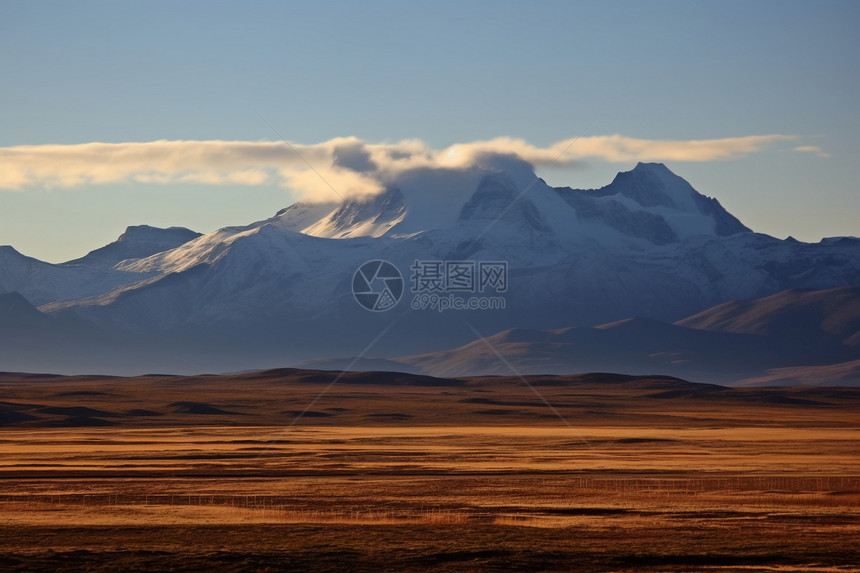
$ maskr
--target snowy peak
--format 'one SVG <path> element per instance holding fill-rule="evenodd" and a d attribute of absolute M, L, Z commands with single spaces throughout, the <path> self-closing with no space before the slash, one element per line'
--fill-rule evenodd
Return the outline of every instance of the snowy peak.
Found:
<path fill-rule="evenodd" d="M 531 200 L 520 192 L 510 178 L 503 174 L 492 174 L 484 177 L 471 197 L 462 208 L 459 217 L 459 222 L 476 221 L 488 222 L 496 220 L 514 224 L 519 228 L 546 232 L 550 230 L 549 225 Z"/>
<path fill-rule="evenodd" d="M 111 268 L 123 260 L 145 258 L 157 253 L 173 249 L 202 235 L 183 227 L 158 228 L 145 225 L 129 226 L 123 234 L 115 241 L 103 247 L 92 251 L 85 256 L 63 264 L 103 268 Z"/>
<path fill-rule="evenodd" d="M 577 190 L 565 189 L 559 189 L 558 193 L 567 203 L 575 209 L 577 219 L 581 222 L 594 222 L 602 224 L 627 237 L 638 239 L 644 239 L 656 245 L 662 245 L 679 242 L 679 237 L 662 216 L 642 210 L 632 209 L 621 202 L 609 199 L 599 200 Z"/>
<path fill-rule="evenodd" d="M 500 174 L 492 174 L 483 178 L 469 200 L 461 209 L 459 220 L 463 221 L 470 220 L 482 220 L 495 219 L 510 209 L 511 205 L 517 198 L 517 193 L 513 183 L 507 176 Z"/>
<path fill-rule="evenodd" d="M 742 224 L 739 220 L 726 210 L 722 206 L 717 199 L 708 197 L 697 193 L 695 197 L 696 202 L 701 213 L 714 219 L 714 233 L 718 236 L 728 236 L 745 232 L 753 232 L 749 228 Z"/>
<path fill-rule="evenodd" d="M 407 203 L 401 192 L 394 187 L 378 195 L 363 199 L 346 201 L 323 218 L 303 229 L 302 233 L 319 237 L 336 238 L 348 238 L 365 236 L 378 237 L 383 235 L 403 219 L 407 211 Z"/>
<path fill-rule="evenodd" d="M 317 223 L 338 208 L 338 203 L 313 203 L 304 201 L 300 201 L 277 212 L 275 216 L 265 223 L 271 223 L 288 230 L 298 232 L 302 232 L 306 229 Z"/>
<path fill-rule="evenodd" d="M 467 233 L 474 228 L 491 228 L 492 235 L 549 240 L 580 243 L 589 242 L 620 244 L 639 243 L 643 240 L 655 245 L 678 243 L 691 236 L 726 236 L 750 231 L 713 199 L 701 195 L 685 180 L 660 163 L 639 163 L 630 171 L 618 173 L 611 184 L 595 191 L 550 187 L 541 179 L 524 185 L 518 173 L 501 170 L 446 177 L 434 173 L 424 174 L 407 183 L 402 193 L 399 187 L 391 187 L 379 195 L 336 203 L 317 203 L 299 202 L 278 212 L 273 218 L 252 225 L 272 224 L 279 228 L 319 237 L 335 239 L 389 235 L 410 236 L 420 232 L 460 227 Z"/>
<path fill-rule="evenodd" d="M 705 196 L 696 191 L 686 180 L 674 173 L 661 163 L 640 163 L 632 171 L 619 173 L 613 182 L 606 190 L 613 189 L 618 193 L 632 199 L 644 207 L 670 207 L 688 213 L 705 215 L 714 222 L 713 235 L 726 236 L 741 232 L 751 231 L 721 206 L 717 200 Z"/>
<path fill-rule="evenodd" d="M 618 173 L 611 184 L 603 189 L 627 197 L 644 207 L 656 207 L 661 206 L 686 211 L 698 211 L 694 197 L 699 194 L 687 181 L 676 175 L 661 163 L 638 163 L 633 170 Z"/>
<path fill-rule="evenodd" d="M 279 227 L 308 235 L 326 238 L 349 238 L 365 236 L 378 237 L 384 234 L 403 219 L 407 211 L 407 203 L 401 192 L 394 187 L 378 195 L 365 198 L 345 201 L 341 203 L 321 203 L 299 202 L 278 212 L 274 218 L 264 222 L 274 224 Z"/>
<path fill-rule="evenodd" d="M 701 195 L 683 178 L 675 174 L 661 163 L 639 163 L 633 170 L 619 173 L 609 185 L 597 190 L 557 189 L 563 198 L 576 209 L 578 220 L 597 220 L 631 237 L 643 238 L 657 245 L 672 243 L 697 235 L 726 236 L 751 231 L 721 206 L 717 200 Z"/>

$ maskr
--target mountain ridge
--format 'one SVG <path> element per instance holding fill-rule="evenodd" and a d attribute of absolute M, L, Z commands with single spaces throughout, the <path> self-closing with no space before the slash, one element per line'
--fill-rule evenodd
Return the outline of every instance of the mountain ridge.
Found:
<path fill-rule="evenodd" d="M 721 316 L 726 308 L 757 308 L 774 300 L 788 303 L 786 312 L 804 313 L 803 302 L 829 300 L 831 315 L 838 316 L 855 309 L 860 299 L 860 286 L 823 291 L 787 291 L 762 299 L 725 303 L 672 324 L 648 318 L 634 317 L 589 328 L 573 327 L 551 330 L 512 328 L 470 342 L 463 346 L 427 354 L 389 359 L 387 368 L 402 368 L 438 376 L 570 374 L 575 372 L 609 370 L 626 374 L 656 372 L 703 381 L 744 385 L 793 384 L 803 385 L 812 380 L 860 386 L 860 349 L 842 341 L 858 337 L 860 324 L 852 320 L 848 328 L 829 338 L 816 337 L 815 332 L 803 331 L 803 335 L 767 330 L 716 328 L 702 319 L 714 315 Z M 307 363 L 316 367 L 334 366 L 334 362 L 319 360 Z M 341 369 L 350 364 L 350 359 L 341 359 L 337 363 Z M 374 364 L 373 359 L 364 359 L 354 364 Z"/>
<path fill-rule="evenodd" d="M 843 344 L 860 347 L 860 285 L 815 291 L 792 289 L 760 299 L 727 302 L 675 323 L 677 325 L 722 332 L 791 336 L 796 336 L 801 333 L 832 336 Z"/>
<path fill-rule="evenodd" d="M 123 260 L 144 258 L 154 254 L 175 248 L 201 235 L 202 234 L 183 227 L 158 228 L 147 225 L 128 226 L 123 234 L 115 241 L 103 247 L 91 251 L 83 257 L 65 262 L 64 265 L 72 265 L 98 267 L 112 267 Z"/>
<path fill-rule="evenodd" d="M 844 237 L 813 244 L 778 239 L 752 232 L 663 165 L 641 164 L 620 178 L 624 185 L 588 191 L 551 187 L 520 166 L 518 171 L 447 172 L 427 175 L 427 181 L 405 181 L 377 196 L 325 204 L 297 203 L 266 219 L 246 225 L 222 228 L 145 257 L 121 260 L 109 268 L 81 265 L 49 265 L 8 250 L 0 252 L 0 292 L 17 291 L 50 316 L 78 315 L 119 340 L 129 340 L 128 369 L 188 371 L 215 369 L 233 371 L 302 362 L 324 356 L 354 356 L 371 341 L 379 358 L 419 355 L 462 346 L 475 338 L 463 318 L 481 332 L 494 333 L 511 328 L 550 330 L 570 327 L 589 328 L 635 317 L 672 323 L 727 301 L 763 297 L 791 288 L 822 289 L 860 284 L 860 241 Z M 360 307 L 351 291 L 353 274 L 364 262 L 381 259 L 393 263 L 409 286 L 414 261 L 505 261 L 509 287 L 500 295 L 505 307 L 465 314 L 414 309 L 415 293 L 407 289 L 403 299 L 387 313 L 371 313 Z M 613 326 L 613 336 L 641 324 Z M 720 220 L 729 221 L 729 235 L 720 230 Z M 301 232 L 310 228 L 332 237 Z M 429 188 L 440 180 L 450 187 Z"/>

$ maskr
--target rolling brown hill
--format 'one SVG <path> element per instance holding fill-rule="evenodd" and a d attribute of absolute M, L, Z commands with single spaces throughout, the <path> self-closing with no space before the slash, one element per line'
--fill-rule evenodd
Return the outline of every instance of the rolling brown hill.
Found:
<path fill-rule="evenodd" d="M 815 291 L 789 290 L 761 299 L 727 302 L 671 324 L 647 318 L 630 318 L 590 328 L 568 328 L 553 330 L 511 329 L 496 333 L 456 348 L 395 359 L 419 371 L 439 376 L 471 376 L 483 374 L 563 374 L 592 371 L 608 371 L 632 374 L 648 372 L 719 384 L 788 385 L 860 385 L 857 362 L 860 357 L 860 286 Z"/>
<path fill-rule="evenodd" d="M 804 340 L 822 339 L 837 340 L 847 346 L 860 347 L 860 285 L 824 290 L 787 290 L 768 297 L 746 301 L 734 301 L 721 304 L 674 323 L 684 327 L 711 331 L 784 337 L 798 337 Z"/>
<path fill-rule="evenodd" d="M 144 428 L 195 426 L 277 426 L 310 425 L 366 427 L 370 426 L 481 425 L 555 425 L 565 423 L 610 425 L 636 423 L 664 427 L 750 424 L 748 414 L 774 408 L 780 409 L 780 416 L 807 416 L 808 410 L 851 413 L 860 405 L 860 388 L 732 388 L 691 382 L 666 376 L 630 376 L 607 373 L 596 373 L 560 376 L 492 376 L 457 378 L 438 378 L 392 372 L 348 372 L 278 369 L 230 375 L 108 377 L 0 373 L 0 428 L 84 428 L 106 426 Z"/>

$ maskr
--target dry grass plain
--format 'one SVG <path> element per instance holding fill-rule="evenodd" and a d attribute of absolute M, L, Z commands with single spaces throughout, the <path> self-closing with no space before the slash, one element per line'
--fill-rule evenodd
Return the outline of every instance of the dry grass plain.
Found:
<path fill-rule="evenodd" d="M 383 373 L 349 374 L 330 386 L 334 373 L 282 370 L 227 376 L 109 378 L 0 375 L 0 571 L 282 571 L 858 571 L 860 561 L 860 389 L 728 389 L 656 377 L 633 378 L 605 375 L 528 378 L 530 384 L 559 412 L 564 422 L 522 381 L 512 378 L 433 379 Z"/>

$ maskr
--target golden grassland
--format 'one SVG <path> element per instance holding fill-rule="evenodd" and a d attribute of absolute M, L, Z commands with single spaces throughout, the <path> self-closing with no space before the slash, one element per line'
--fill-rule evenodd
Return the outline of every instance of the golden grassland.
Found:
<path fill-rule="evenodd" d="M 0 571 L 214 570 L 253 571 L 856 571 L 860 563 L 860 393 L 851 389 L 730 390 L 662 378 L 574 377 L 529 379 L 536 390 L 562 414 L 562 421 L 520 380 L 501 378 L 412 383 L 371 374 L 339 380 L 298 421 L 295 416 L 316 399 L 335 375 L 281 371 L 224 377 L 52 378 L 0 375 L 0 505 Z"/>

